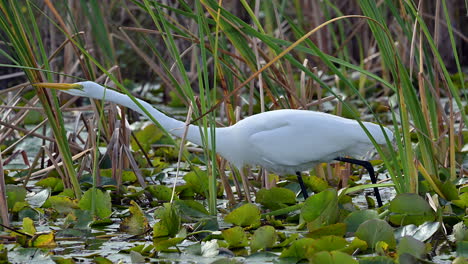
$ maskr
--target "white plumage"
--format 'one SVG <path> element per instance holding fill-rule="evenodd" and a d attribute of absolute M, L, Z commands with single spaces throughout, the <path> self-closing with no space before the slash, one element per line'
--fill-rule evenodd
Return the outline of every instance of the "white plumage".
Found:
<path fill-rule="evenodd" d="M 224 157 L 238 167 L 245 165 L 259 165 L 273 172 L 280 174 L 293 174 L 298 171 L 303 171 L 311 168 L 319 163 L 328 162 L 338 157 L 347 156 L 360 157 L 373 148 L 372 143 L 357 121 L 319 112 L 300 110 L 277 110 L 254 115 L 246 118 L 217 135 L 217 151 Z M 363 123 L 374 137 L 377 143 L 382 144 L 386 142 L 380 126 L 367 122 Z M 391 131 L 385 129 L 390 141 L 393 137 Z M 224 138 L 232 138 L 230 140 Z"/>
<path fill-rule="evenodd" d="M 360 157 L 373 148 L 373 144 L 357 121 L 319 112 L 303 110 L 289 110 L 270 111 L 250 116 L 229 127 L 216 128 L 216 151 L 235 166 L 241 168 L 246 165 L 259 165 L 270 171 L 280 174 L 291 174 L 309 169 L 319 163 L 328 162 L 340 157 L 347 156 Z M 44 83 L 37 86 L 60 89 L 69 94 L 114 102 L 146 115 L 127 95 L 108 89 L 94 82 L 87 81 L 74 84 L 54 84 Z M 168 117 L 143 100 L 137 99 L 146 110 L 170 133 L 178 137 L 183 135 L 185 128 L 184 122 Z M 393 141 L 393 135 L 390 130 L 368 122 L 362 122 L 378 144 L 386 144 L 384 130 L 389 140 Z M 195 144 L 202 145 L 199 126 L 189 125 L 187 139 Z"/>

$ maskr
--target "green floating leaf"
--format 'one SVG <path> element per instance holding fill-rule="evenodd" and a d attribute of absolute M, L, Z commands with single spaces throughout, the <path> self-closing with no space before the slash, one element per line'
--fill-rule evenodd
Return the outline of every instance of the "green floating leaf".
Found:
<path fill-rule="evenodd" d="M 297 240 L 299 238 L 299 234 L 297 233 L 292 233 L 292 234 L 288 236 L 280 243 L 275 245 L 274 247 L 277 248 L 282 248 L 287 246 L 292 243 L 292 242 Z"/>
<path fill-rule="evenodd" d="M 22 230 L 22 232 L 32 236 L 36 234 L 37 231 L 34 225 L 34 224 L 33 220 L 27 217 L 23 219 Z"/>
<path fill-rule="evenodd" d="M 389 216 L 389 220 L 392 224 L 397 225 L 407 225 L 411 224 L 420 225 L 428 221 L 434 221 L 436 217 L 435 213 L 427 202 L 423 198 L 416 194 L 407 193 L 405 194 L 398 194 L 390 203 L 389 210 L 392 214 Z"/>
<path fill-rule="evenodd" d="M 240 227 L 239 226 L 235 226 L 235 227 L 221 231 L 224 239 L 228 244 L 228 248 L 235 248 L 246 247 L 248 244 L 248 240 L 244 230 Z"/>
<path fill-rule="evenodd" d="M 458 190 L 456 186 L 453 182 L 449 181 L 445 181 L 442 185 L 439 186 L 446 199 L 450 201 L 454 200 L 458 200 L 460 199 L 458 195 Z"/>
<path fill-rule="evenodd" d="M 51 256 L 52 260 L 57 264 L 76 264 L 76 262 L 72 259 L 74 258 L 66 258 L 55 256 Z M 93 263 L 100 264 L 112 264 L 112 261 L 111 263 L 101 262 L 96 262 L 96 261 Z"/>
<path fill-rule="evenodd" d="M 359 210 L 351 213 L 344 219 L 344 223 L 347 225 L 347 232 L 355 232 L 361 223 L 365 222 L 367 220 L 374 219 L 378 219 L 379 217 L 378 213 L 374 210 Z"/>
<path fill-rule="evenodd" d="M 208 176 L 206 171 L 202 171 L 202 170 L 198 168 L 193 168 L 195 169 L 188 173 L 184 176 L 184 180 L 186 181 L 186 185 L 196 193 L 203 196 L 204 197 L 206 197 L 208 193 L 208 185 L 209 187 L 208 180 L 209 182 Z"/>
<path fill-rule="evenodd" d="M 303 238 L 292 242 L 290 247 L 286 249 L 284 249 L 280 256 L 280 258 L 294 258 L 299 260 L 306 259 L 306 255 L 307 249 L 311 247 L 314 243 L 316 239 L 307 238 Z"/>
<path fill-rule="evenodd" d="M 315 221 L 318 223 L 318 228 L 320 225 L 322 226 L 335 223 L 338 215 L 338 200 L 337 193 L 335 189 L 327 189 L 327 190 L 309 197 L 305 202 L 303 207 L 301 209 L 301 215 L 306 222 L 310 222 Z"/>
<path fill-rule="evenodd" d="M 267 208 L 273 210 L 284 208 L 288 206 L 296 203 L 296 197 L 295 193 L 291 190 L 284 188 L 274 187 L 268 190 L 266 189 L 260 189 L 257 193 L 256 198 L 256 202 L 261 204 Z"/>
<path fill-rule="evenodd" d="M 162 185 L 151 185 L 146 188 L 146 189 L 150 194 L 158 200 L 161 201 L 169 202 L 171 200 L 172 194 L 172 189 L 166 186 Z M 174 197 L 177 198 L 177 196 Z"/>
<path fill-rule="evenodd" d="M 417 258 L 421 258 L 426 252 L 426 247 L 424 243 L 414 238 L 409 236 L 406 236 L 401 239 L 400 240 L 397 246 L 397 253 L 400 255 L 407 253 L 412 255 Z"/>
<path fill-rule="evenodd" d="M 395 262 L 392 258 L 385 256 L 374 256 L 372 257 L 368 257 L 362 258 L 359 260 L 359 264 L 395 264 Z"/>
<path fill-rule="evenodd" d="M 372 219 L 366 221 L 359 226 L 355 234 L 355 236 L 362 240 L 366 241 L 368 245 L 372 248 L 376 247 L 377 242 L 382 241 L 388 244 L 391 248 L 395 248 L 396 242 L 394 235 L 393 229 L 386 221 L 379 219 Z"/>
<path fill-rule="evenodd" d="M 145 263 L 147 262 L 143 256 L 144 255 L 142 255 L 138 252 L 134 251 L 130 251 L 130 255 L 131 263 Z"/>
<path fill-rule="evenodd" d="M 217 259 L 214 261 L 209 264 L 243 264 L 246 262 L 233 258 L 228 258 L 224 257 L 224 258 Z"/>
<path fill-rule="evenodd" d="M 5 246 L 4 244 L 0 244 L 0 263 L 9 263 L 8 258 L 8 250 Z"/>
<path fill-rule="evenodd" d="M 337 250 L 341 250 L 347 247 L 348 245 L 347 241 L 343 237 L 333 236 L 326 236 L 315 240 L 311 247 L 307 248 L 306 256 L 309 258 L 318 252 L 327 251 L 329 252 Z"/>
<path fill-rule="evenodd" d="M 206 209 L 201 203 L 194 200 L 175 200 L 174 203 L 183 218 L 189 221 L 198 219 L 202 218 L 206 218 L 210 217 L 209 213 Z"/>
<path fill-rule="evenodd" d="M 137 235 L 142 234 L 149 229 L 149 225 L 148 221 L 140 207 L 133 201 L 134 200 L 130 201 L 131 206 L 130 207 L 129 206 L 130 216 L 124 219 L 123 220 L 120 225 L 120 230 L 128 233 L 132 235 Z"/>
<path fill-rule="evenodd" d="M 72 213 L 74 210 L 79 208 L 77 202 L 68 197 L 64 196 L 52 196 L 47 200 L 46 204 L 48 204 L 48 207 L 52 208 L 61 214 L 65 214 Z M 44 207 L 46 207 L 45 205 L 44 203 Z"/>
<path fill-rule="evenodd" d="M 151 147 L 151 145 L 155 143 L 162 138 L 164 134 L 159 127 L 158 128 L 155 124 L 151 123 L 151 124 L 146 125 L 143 129 L 136 132 L 135 131 L 135 136 L 138 141 L 145 152 L 149 151 Z M 137 144 L 135 140 L 132 139 L 131 142 L 132 149 L 136 150 L 140 149 L 139 145 Z"/>
<path fill-rule="evenodd" d="M 466 192 L 459 195 L 459 199 L 455 200 L 450 201 L 457 206 L 461 208 L 466 209 L 468 206 L 468 192 Z"/>
<path fill-rule="evenodd" d="M 153 239 L 157 240 L 157 241 L 161 240 L 158 238 L 165 238 L 169 236 L 169 232 L 168 228 L 163 221 L 161 221 L 156 223 L 155 223 L 153 227 Z"/>
<path fill-rule="evenodd" d="M 89 225 L 91 227 L 101 227 L 108 226 L 114 223 L 113 222 L 111 219 L 107 218 L 103 219 L 97 219 L 92 221 Z"/>
<path fill-rule="evenodd" d="M 231 223 L 235 225 L 242 226 L 242 227 L 249 226 L 255 227 L 260 225 L 260 211 L 258 207 L 253 204 L 249 203 L 245 204 L 229 213 L 224 219 L 226 222 Z"/>
<path fill-rule="evenodd" d="M 62 180 L 58 178 L 54 177 L 48 177 L 46 178 L 41 180 L 34 184 L 37 186 L 43 187 L 46 188 L 50 188 L 54 193 L 59 192 L 64 190 L 64 186 Z"/>
<path fill-rule="evenodd" d="M 25 202 L 26 195 L 27 193 L 26 189 L 21 186 L 11 185 L 6 185 L 6 191 L 7 203 L 9 210 L 13 209 L 16 203 L 21 203 Z"/>
<path fill-rule="evenodd" d="M 367 243 L 364 241 L 356 237 L 355 237 L 352 242 L 342 249 L 339 250 L 341 251 L 350 254 L 354 254 L 358 248 L 361 251 L 365 251 L 368 247 Z"/>
<path fill-rule="evenodd" d="M 275 228 L 271 226 L 262 226 L 255 231 L 250 243 L 250 247 L 252 252 L 256 252 L 260 250 L 265 250 L 271 248 L 275 245 L 277 238 L 277 236 Z"/>
<path fill-rule="evenodd" d="M 457 247 L 456 252 L 458 257 L 468 258 L 468 241 L 461 241 L 456 243 Z"/>
<path fill-rule="evenodd" d="M 318 228 L 315 229 L 309 232 L 306 236 L 310 238 L 318 238 L 326 236 L 333 236 L 331 235 L 343 237 L 346 233 L 346 224 L 344 223 L 337 223 L 335 224 L 329 225 Z"/>
<path fill-rule="evenodd" d="M 33 237 L 29 242 L 29 246 L 32 247 L 44 247 L 49 248 L 57 246 L 55 239 L 55 235 L 54 232 L 50 232 L 46 234 L 38 234 Z"/>
<path fill-rule="evenodd" d="M 111 202 L 111 198 L 109 192 L 103 192 L 99 189 L 95 188 L 91 188 L 84 193 L 78 204 L 82 210 L 87 210 L 91 212 L 96 216 L 100 218 L 106 218 L 110 216 L 112 212 L 111 207 L 112 206 Z M 94 202 L 94 207 L 92 206 Z M 91 211 L 94 209 L 94 212 Z"/>
<path fill-rule="evenodd" d="M 11 212 L 15 213 L 19 213 L 18 214 L 25 209 L 28 208 L 28 204 L 25 200 L 24 202 L 16 202 L 11 210 Z"/>
<path fill-rule="evenodd" d="M 153 238 L 155 239 L 167 236 L 172 237 L 176 235 L 179 231 L 181 226 L 181 222 L 180 217 L 174 206 L 170 204 L 164 204 L 164 208 L 162 208 L 155 213 L 155 217 L 160 218 L 160 221 L 156 223 L 153 227 Z"/>
<path fill-rule="evenodd" d="M 71 223 L 75 229 L 89 229 L 89 227 L 93 221 L 93 217 L 90 211 L 86 210 L 76 209 L 71 213 L 67 215 L 67 221 L 70 225 Z"/>
<path fill-rule="evenodd" d="M 174 247 L 175 246 L 184 240 L 186 239 L 183 237 L 176 237 L 174 238 L 168 238 L 164 240 L 159 240 L 159 241 L 155 243 L 155 250 L 158 251 L 167 251 L 170 247 Z"/>
<path fill-rule="evenodd" d="M 323 251 L 315 254 L 310 258 L 309 259 L 311 263 L 336 264 L 344 264 L 342 263 L 351 264 L 356 264 L 360 263 L 351 256 L 345 253 L 338 251 L 326 252 L 328 251 Z"/>
<path fill-rule="evenodd" d="M 129 253 L 133 251 L 136 252 L 140 253 L 140 254 L 145 256 L 149 256 L 151 255 L 153 250 L 154 250 L 154 245 L 150 244 L 140 244 L 126 250 L 122 250 L 122 252 Z"/>
<path fill-rule="evenodd" d="M 23 209 L 18 212 L 18 219 L 22 219 L 26 217 L 28 217 L 34 220 L 35 221 L 41 220 L 44 214 L 44 210 L 39 208 L 34 209 L 30 207 L 24 207 Z"/>
<path fill-rule="evenodd" d="M 135 182 L 136 182 L 137 178 L 136 174 L 131 170 L 123 170 L 122 173 L 122 182 L 130 183 Z M 99 174 L 100 172 L 100 175 L 107 178 L 111 178 L 112 176 L 113 170 L 111 169 L 100 169 Z M 110 181 L 109 183 L 111 183 Z"/>
<path fill-rule="evenodd" d="M 96 264 L 112 264 L 115 262 L 113 262 L 107 258 L 101 256 L 97 256 L 93 258 L 93 262 Z M 73 263 L 75 263 L 74 261 Z"/>
<path fill-rule="evenodd" d="M 318 193 L 323 191 L 329 188 L 328 182 L 321 178 L 314 175 L 308 177 L 304 177 L 304 182 L 313 192 Z"/>

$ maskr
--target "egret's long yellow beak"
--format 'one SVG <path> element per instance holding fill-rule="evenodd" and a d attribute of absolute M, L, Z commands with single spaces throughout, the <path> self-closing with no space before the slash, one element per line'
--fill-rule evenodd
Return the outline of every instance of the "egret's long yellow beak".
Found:
<path fill-rule="evenodd" d="M 83 88 L 84 87 L 80 84 L 75 84 L 77 83 L 72 84 L 68 83 L 49 83 L 43 82 L 45 83 L 36 83 L 32 85 L 34 86 L 43 88 L 47 88 L 61 90 L 66 90 L 75 89 L 82 90 Z"/>

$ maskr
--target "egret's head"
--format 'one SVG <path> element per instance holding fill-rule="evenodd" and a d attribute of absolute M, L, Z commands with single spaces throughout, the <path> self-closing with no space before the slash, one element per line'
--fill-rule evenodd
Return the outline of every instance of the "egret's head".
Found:
<path fill-rule="evenodd" d="M 86 81 L 82 82 L 79 82 L 71 84 L 67 83 L 37 83 L 33 85 L 37 87 L 56 89 L 60 90 L 71 95 L 78 96 L 99 98 L 103 96 L 106 88 L 94 82 L 90 81 Z"/>

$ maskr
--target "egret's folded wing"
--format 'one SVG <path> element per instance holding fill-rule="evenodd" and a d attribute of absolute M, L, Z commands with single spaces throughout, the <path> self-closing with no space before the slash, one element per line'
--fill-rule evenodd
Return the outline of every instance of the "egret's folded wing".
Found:
<path fill-rule="evenodd" d="M 351 147 L 352 141 L 346 138 L 346 131 L 333 129 L 329 126 L 310 126 L 288 122 L 283 123 L 285 124 L 267 130 L 263 130 L 253 134 L 249 138 L 249 143 L 252 147 L 252 151 L 255 151 L 257 155 L 261 156 L 266 162 L 279 165 L 290 166 L 296 166 L 310 162 L 321 162 L 333 159 L 337 157 L 347 149 Z"/>

